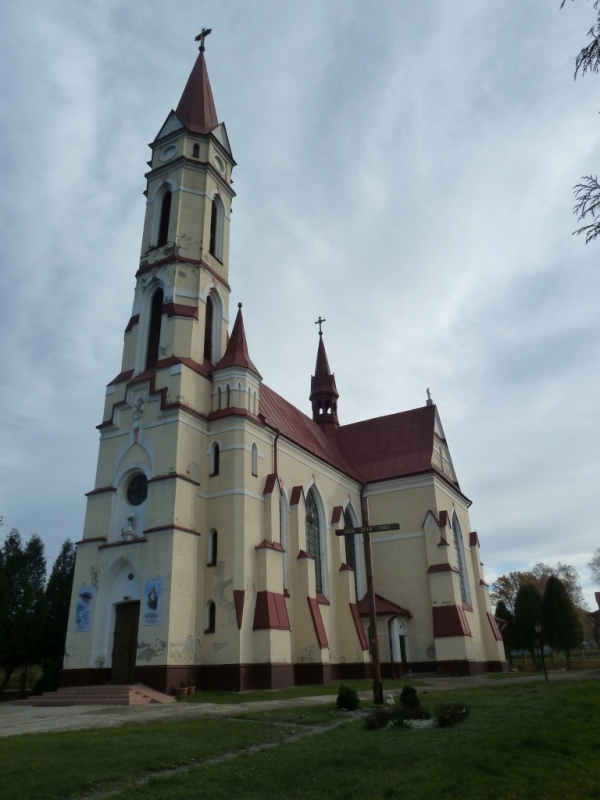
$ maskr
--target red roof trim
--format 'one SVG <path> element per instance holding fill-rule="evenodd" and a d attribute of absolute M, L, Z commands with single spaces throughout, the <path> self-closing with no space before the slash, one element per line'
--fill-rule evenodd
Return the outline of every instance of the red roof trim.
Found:
<path fill-rule="evenodd" d="M 190 478 L 189 476 L 178 473 L 168 473 L 170 474 L 161 475 L 148 479 L 148 483 L 158 482 L 168 480 L 175 479 L 179 479 L 187 482 L 192 484 L 196 486 L 200 486 L 200 483 Z"/>
<path fill-rule="evenodd" d="M 266 629 L 285 630 L 290 630 L 290 625 L 284 595 L 268 591 L 261 591 L 257 593 L 253 629 L 256 630 Z"/>
<path fill-rule="evenodd" d="M 233 591 L 236 614 L 238 629 L 241 629 L 243 613 L 245 598 L 245 590 L 235 590 Z"/>
<path fill-rule="evenodd" d="M 280 543 L 276 542 L 273 542 L 272 545 L 274 550 L 280 552 L 285 552 L 285 550 Z"/>
<path fill-rule="evenodd" d="M 136 315 L 131 316 L 129 321 L 125 329 L 125 333 L 130 332 L 133 328 L 133 326 L 139 323 L 140 314 L 136 314 Z"/>
<path fill-rule="evenodd" d="M 198 531 L 177 525 L 172 524 L 170 525 L 160 526 L 147 529 L 142 532 L 145 534 L 164 531 L 170 530 L 174 530 L 192 534 L 198 536 L 202 536 Z"/>
<path fill-rule="evenodd" d="M 457 573 L 460 571 L 455 567 L 447 563 L 442 564 L 432 565 L 427 569 L 427 574 L 441 573 L 446 572 L 453 572 Z"/>
<path fill-rule="evenodd" d="M 177 304 L 173 302 L 170 302 L 163 305 L 162 310 L 162 314 L 166 313 L 168 317 L 178 316 L 183 317 L 190 317 L 196 320 L 198 319 L 198 307 L 196 306 L 181 304 Z"/>
<path fill-rule="evenodd" d="M 307 598 L 317 638 L 320 648 L 328 648 L 328 641 L 321 615 L 321 614 L 317 598 Z"/>
<path fill-rule="evenodd" d="M 267 541 L 268 540 L 263 540 L 259 545 L 255 547 L 256 550 L 265 549 L 273 549 L 273 544 Z"/>
<path fill-rule="evenodd" d="M 267 495 L 272 493 L 275 487 L 277 480 L 277 475 L 274 473 L 270 473 L 272 474 L 267 475 L 263 492 L 263 495 Z"/>
<path fill-rule="evenodd" d="M 332 513 L 331 524 L 334 525 L 339 523 L 343 516 L 343 506 L 335 506 Z"/>
<path fill-rule="evenodd" d="M 134 545 L 146 542 L 148 540 L 142 536 L 132 540 L 122 541 L 100 545 L 98 549 L 103 549 L 119 547 Z"/>
<path fill-rule="evenodd" d="M 349 571 L 354 573 L 355 570 L 352 567 L 345 563 L 342 563 L 339 569 L 340 572 Z"/>
<path fill-rule="evenodd" d="M 86 493 L 85 496 L 90 496 L 103 493 L 110 492 L 115 492 L 118 490 L 112 486 L 107 486 L 92 490 Z"/>
<path fill-rule="evenodd" d="M 441 537 L 439 542 L 437 546 L 440 547 L 440 546 L 444 546 L 448 547 L 449 545 L 448 541 L 443 537 Z"/>
<path fill-rule="evenodd" d="M 461 636 L 472 636 L 464 611 L 461 607 L 454 605 L 447 605 L 445 606 L 433 606 L 432 611 L 433 617 L 434 637 L 439 638 Z"/>
<path fill-rule="evenodd" d="M 329 600 L 328 600 L 324 594 L 317 594 L 316 597 L 317 603 L 320 605 L 331 605 Z"/>
<path fill-rule="evenodd" d="M 368 652 L 369 648 L 365 634 L 360 618 L 356 604 L 351 603 L 349 604 L 351 613 L 355 626 L 362 650 Z"/>
<path fill-rule="evenodd" d="M 106 542 L 106 537 L 95 537 L 93 538 L 83 539 L 76 542 L 75 543 L 76 546 L 78 546 L 91 543 L 102 542 Z"/>
<path fill-rule="evenodd" d="M 493 632 L 494 636 L 497 641 L 501 641 L 503 637 L 500 631 L 496 622 L 496 618 L 489 612 L 486 612 L 487 617 Z"/>
<path fill-rule="evenodd" d="M 294 486 L 291 493 L 290 506 L 294 506 L 299 504 L 301 496 L 303 495 L 303 486 Z"/>
<path fill-rule="evenodd" d="M 489 583 L 488 585 L 483 579 L 480 579 L 479 585 L 487 587 L 489 587 Z"/>
<path fill-rule="evenodd" d="M 314 556 L 313 556 L 309 553 L 306 551 L 301 549 L 298 554 L 297 558 L 298 560 L 307 559 L 313 559 L 314 561 Z"/>
<path fill-rule="evenodd" d="M 115 385 L 115 384 L 123 382 L 130 379 L 133 374 L 134 370 L 132 369 L 119 373 L 107 386 Z"/>
<path fill-rule="evenodd" d="M 474 531 L 470 533 L 469 542 L 471 547 L 476 546 L 480 546 L 478 536 L 476 531 Z"/>
<path fill-rule="evenodd" d="M 392 601 L 390 601 L 378 594 L 375 594 L 376 612 L 376 616 L 396 615 L 408 617 L 412 616 L 409 611 L 401 607 Z M 358 612 L 361 616 L 369 616 L 369 606 L 368 597 L 366 594 L 357 604 Z"/>

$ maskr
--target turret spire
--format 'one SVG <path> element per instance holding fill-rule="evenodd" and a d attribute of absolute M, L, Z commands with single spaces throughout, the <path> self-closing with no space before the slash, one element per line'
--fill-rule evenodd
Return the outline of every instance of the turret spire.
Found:
<path fill-rule="evenodd" d="M 245 333 L 242 312 L 242 304 L 238 303 L 238 311 L 231 335 L 228 342 L 225 354 L 216 366 L 214 370 L 220 370 L 225 368 L 234 366 L 248 369 L 261 379 L 260 374 L 250 358 Z"/>
<path fill-rule="evenodd" d="M 319 331 L 319 342 L 314 376 L 311 379 L 311 393 L 309 398 L 312 404 L 313 420 L 322 426 L 327 433 L 335 431 L 339 425 L 337 413 L 337 401 L 339 397 L 335 382 L 335 378 L 330 369 L 323 339 L 322 331 Z M 325 321 L 320 318 L 317 324 Z"/>

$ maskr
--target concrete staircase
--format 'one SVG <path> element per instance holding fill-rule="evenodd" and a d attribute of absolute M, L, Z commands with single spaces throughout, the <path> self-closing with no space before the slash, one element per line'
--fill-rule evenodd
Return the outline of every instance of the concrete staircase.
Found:
<path fill-rule="evenodd" d="M 120 706 L 145 705 L 153 703 L 166 704 L 176 702 L 175 698 L 139 684 L 134 685 L 113 685 L 61 688 L 54 692 L 46 692 L 40 696 L 35 696 L 15 702 L 15 704 L 39 707 L 96 705 L 103 706 L 109 706 L 116 705 Z"/>

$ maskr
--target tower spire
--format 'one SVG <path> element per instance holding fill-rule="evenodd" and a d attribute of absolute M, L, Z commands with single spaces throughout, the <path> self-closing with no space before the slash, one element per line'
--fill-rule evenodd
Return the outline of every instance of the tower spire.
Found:
<path fill-rule="evenodd" d="M 337 401 L 339 397 L 335 382 L 335 378 L 330 369 L 325 348 L 322 331 L 319 330 L 319 342 L 316 361 L 315 372 L 311 379 L 311 393 L 309 398 L 312 404 L 313 420 L 323 426 L 323 430 L 328 433 L 333 432 L 338 429 L 339 423 L 337 412 Z M 319 319 L 316 324 L 320 324 L 326 320 Z"/>
<path fill-rule="evenodd" d="M 260 374 L 250 358 L 245 333 L 242 311 L 242 304 L 239 302 L 237 315 L 227 347 L 224 355 L 215 368 L 215 371 L 230 367 L 241 367 L 249 370 L 260 378 Z"/>
<path fill-rule="evenodd" d="M 201 41 L 200 51 L 175 112 L 182 124 L 192 132 L 206 134 L 215 129 L 219 124 L 209 79 L 204 52 L 204 37 L 210 33 L 210 29 L 203 29 L 202 33 L 196 39 Z"/>

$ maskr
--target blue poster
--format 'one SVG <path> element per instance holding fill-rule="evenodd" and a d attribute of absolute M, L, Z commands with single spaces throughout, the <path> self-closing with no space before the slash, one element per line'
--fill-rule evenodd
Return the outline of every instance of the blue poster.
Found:
<path fill-rule="evenodd" d="M 145 626 L 159 625 L 161 618 L 162 596 L 162 578 L 158 577 L 146 580 L 144 592 L 144 604 L 142 620 L 142 625 Z"/>
<path fill-rule="evenodd" d="M 94 591 L 94 587 L 82 587 L 78 590 L 75 617 L 75 632 L 86 632 L 90 631 L 92 606 L 93 602 Z"/>

